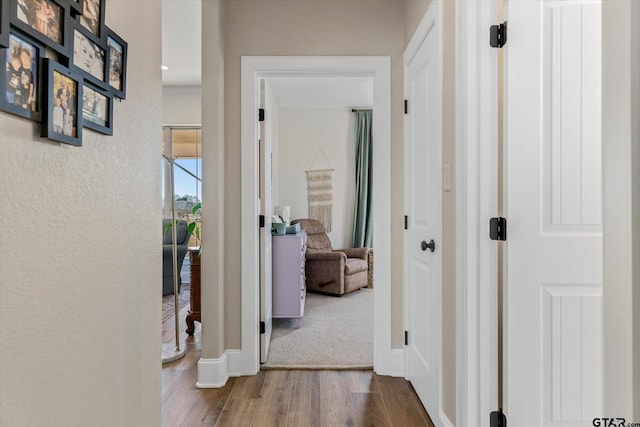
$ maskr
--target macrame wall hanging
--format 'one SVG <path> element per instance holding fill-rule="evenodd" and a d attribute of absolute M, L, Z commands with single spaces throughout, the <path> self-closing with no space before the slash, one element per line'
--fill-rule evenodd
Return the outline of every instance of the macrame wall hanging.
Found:
<path fill-rule="evenodd" d="M 332 228 L 333 194 L 333 175 L 334 169 L 326 169 L 314 170 L 313 167 L 319 153 L 321 152 L 330 167 L 328 159 L 320 147 L 315 156 L 310 169 L 306 171 L 306 175 L 308 188 L 308 196 L 309 218 L 315 219 L 321 222 L 324 226 L 327 233 L 331 232 Z"/>

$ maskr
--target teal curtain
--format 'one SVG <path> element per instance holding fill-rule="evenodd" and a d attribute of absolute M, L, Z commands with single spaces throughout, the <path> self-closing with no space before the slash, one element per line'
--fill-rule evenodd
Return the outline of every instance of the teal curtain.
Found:
<path fill-rule="evenodd" d="M 355 201 L 354 224 L 352 244 L 354 248 L 372 246 L 372 151 L 372 110 L 356 110 L 355 138 L 356 152 L 356 188 Z"/>

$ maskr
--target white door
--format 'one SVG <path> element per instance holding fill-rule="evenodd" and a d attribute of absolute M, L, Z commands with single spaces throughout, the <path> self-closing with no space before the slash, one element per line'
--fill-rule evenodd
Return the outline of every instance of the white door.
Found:
<path fill-rule="evenodd" d="M 507 257 L 505 357 L 505 411 L 510 426 L 591 426 L 594 417 L 603 417 L 602 374 L 602 253 L 601 196 L 601 34 L 600 3 L 595 1 L 519 0 L 507 2 L 508 35 L 506 47 L 506 209 L 508 224 L 506 248 Z"/>
<path fill-rule="evenodd" d="M 260 229 L 260 318 L 264 325 L 264 332 L 260 336 L 260 363 L 266 363 L 271 336 L 272 326 L 272 253 L 271 220 L 272 209 L 271 196 L 272 167 L 271 156 L 271 124 L 269 120 L 270 103 L 271 95 L 268 83 L 263 78 L 264 89 L 261 93 L 261 103 L 264 107 L 265 113 L 265 120 L 260 123 L 260 148 L 259 152 L 260 170 L 259 176 L 260 214 L 264 215 L 265 221 L 264 227 Z"/>
<path fill-rule="evenodd" d="M 434 2 L 427 13 L 430 28 L 421 38 L 422 43 L 415 53 L 408 49 L 405 55 L 405 92 L 408 103 L 408 113 L 405 117 L 405 210 L 407 217 L 407 228 L 404 235 L 405 249 L 405 326 L 407 333 L 407 345 L 405 349 L 405 376 L 412 384 L 425 407 L 435 421 L 440 411 L 441 342 L 442 248 L 442 165 L 442 84 L 439 9 L 438 2 Z M 435 247 L 433 251 L 426 245 Z"/>

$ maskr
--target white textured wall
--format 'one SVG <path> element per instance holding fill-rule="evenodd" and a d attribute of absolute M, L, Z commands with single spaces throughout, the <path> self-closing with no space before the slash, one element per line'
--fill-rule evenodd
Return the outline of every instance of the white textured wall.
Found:
<path fill-rule="evenodd" d="M 279 108 L 279 135 L 278 168 L 274 173 L 278 176 L 279 190 L 279 205 L 291 205 L 291 218 L 308 218 L 308 196 L 305 170 L 334 168 L 334 199 L 332 232 L 328 234 L 335 249 L 350 247 L 352 238 L 355 195 L 355 152 L 354 129 L 355 114 L 345 107 L 334 108 Z M 327 155 L 328 163 L 321 152 L 320 148 Z"/>
<path fill-rule="evenodd" d="M 0 221 L 3 225 L 0 229 L 0 426 L 160 426 L 161 271 L 160 152 L 161 123 L 160 26 L 160 0 L 108 0 L 106 23 L 129 43 L 127 99 L 114 104 L 115 136 L 109 137 L 85 131 L 82 147 L 73 147 L 41 139 L 34 123 L 0 112 Z M 144 15 L 144 25 L 138 25 Z"/>
<path fill-rule="evenodd" d="M 416 30 L 419 24 L 426 12 L 432 0 L 405 0 L 405 42 L 408 44 Z M 444 4 L 450 1 L 445 0 Z"/>

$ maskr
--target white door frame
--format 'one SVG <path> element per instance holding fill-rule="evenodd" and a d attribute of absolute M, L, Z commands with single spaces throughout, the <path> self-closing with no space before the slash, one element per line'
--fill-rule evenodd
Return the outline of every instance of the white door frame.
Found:
<path fill-rule="evenodd" d="M 456 332 L 457 336 L 456 385 L 456 425 L 472 426 L 489 426 L 489 413 L 498 407 L 497 292 L 497 243 L 489 239 L 489 219 L 498 215 L 498 168 L 497 54 L 497 50 L 489 46 L 489 27 L 497 22 L 497 1 L 459 3 L 456 7 L 456 252 Z"/>
<path fill-rule="evenodd" d="M 391 348 L 391 225 L 391 84 L 390 57 L 355 56 L 351 57 L 275 56 L 242 56 L 241 61 L 241 240 L 242 350 L 227 351 L 228 361 L 228 376 L 253 375 L 259 371 L 259 279 L 258 256 L 258 160 L 256 122 L 258 108 L 259 78 L 278 76 L 363 76 L 372 77 L 374 81 L 374 103 L 375 119 L 373 123 L 373 167 L 376 172 L 373 176 L 373 185 L 376 190 L 373 200 L 373 246 L 376 252 L 376 267 L 374 271 L 374 369 L 378 374 L 400 376 L 403 372 L 401 349 L 395 350 Z"/>

